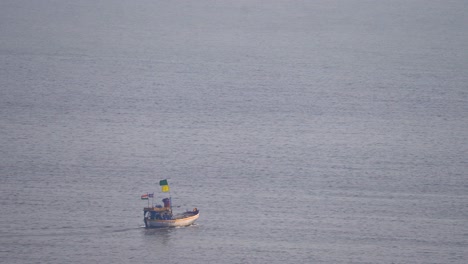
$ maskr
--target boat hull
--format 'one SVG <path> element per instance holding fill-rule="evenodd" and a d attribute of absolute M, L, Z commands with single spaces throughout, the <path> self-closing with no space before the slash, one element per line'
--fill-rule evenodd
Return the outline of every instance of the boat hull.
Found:
<path fill-rule="evenodd" d="M 186 217 L 178 219 L 168 220 L 160 220 L 154 219 L 144 218 L 145 226 L 147 228 L 153 228 L 174 227 L 179 227 L 192 225 L 199 217 L 199 212 L 197 212 L 197 213 L 191 216 Z"/>

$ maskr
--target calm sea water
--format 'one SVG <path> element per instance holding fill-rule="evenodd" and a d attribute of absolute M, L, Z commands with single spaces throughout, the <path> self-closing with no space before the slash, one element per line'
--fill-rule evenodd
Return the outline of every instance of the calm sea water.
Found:
<path fill-rule="evenodd" d="M 237 1 L 144 1 L 105 0 L 101 1 L 4 0 L 0 2 L 0 263 L 468 263 L 468 6 L 466 1 L 399 0 Z M 193 227 L 150 230 L 143 229 L 141 194 L 154 191 L 157 204 L 163 197 L 157 182 L 168 177 L 175 211 L 199 207 L 202 216 Z"/>

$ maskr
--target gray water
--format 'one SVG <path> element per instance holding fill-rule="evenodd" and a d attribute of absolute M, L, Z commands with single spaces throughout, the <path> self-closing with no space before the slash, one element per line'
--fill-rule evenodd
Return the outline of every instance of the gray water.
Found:
<path fill-rule="evenodd" d="M 4 0 L 0 2 L 0 263 L 468 263 L 468 1 L 396 0 L 380 1 L 346 0 L 288 1 L 141 0 L 63 1 Z M 141 194 L 155 192 L 154 204 L 164 197 L 157 182 L 169 178 L 175 212 L 198 207 L 202 215 L 195 225 L 183 228 L 147 230 L 143 227 Z"/>

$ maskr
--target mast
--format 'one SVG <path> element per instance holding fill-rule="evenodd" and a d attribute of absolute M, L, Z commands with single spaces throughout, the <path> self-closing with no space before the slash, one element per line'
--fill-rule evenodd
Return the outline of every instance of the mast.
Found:
<path fill-rule="evenodd" d="M 171 215 L 172 213 L 172 199 L 170 191 L 170 188 L 168 184 L 167 179 L 163 179 L 165 180 L 160 180 L 159 184 L 160 184 L 162 192 L 169 192 L 169 204 Z"/>
<path fill-rule="evenodd" d="M 172 199 L 170 190 L 169 189 L 169 194 L 170 198 L 169 196 L 170 206 L 170 210 L 172 216 Z"/>

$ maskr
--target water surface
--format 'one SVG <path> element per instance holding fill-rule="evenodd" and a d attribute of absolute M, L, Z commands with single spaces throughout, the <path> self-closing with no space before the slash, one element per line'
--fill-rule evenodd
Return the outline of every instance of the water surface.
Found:
<path fill-rule="evenodd" d="M 467 7 L 464 1 L 208 1 L 23 1 L 0 2 L 0 192 L 2 213 L 0 217 L 0 258 L 7 263 L 128 263 L 133 262 L 186 263 L 467 263 L 468 238 L 468 92 Z M 150 230 L 143 229 L 141 194 L 154 191 L 158 204 L 163 197 L 157 182 L 168 177 L 175 210 L 199 208 L 202 214 L 194 227 Z"/>

